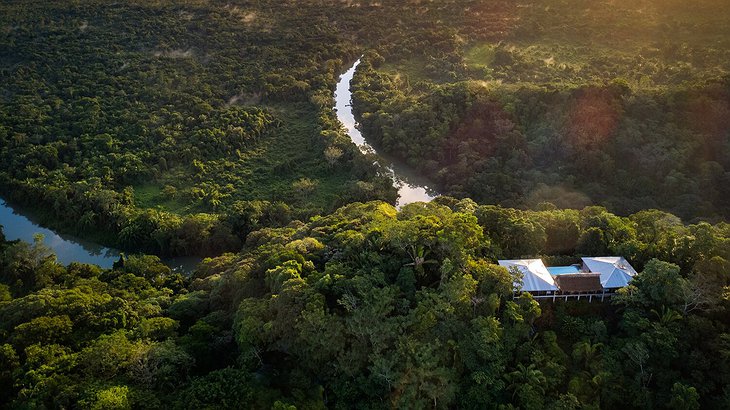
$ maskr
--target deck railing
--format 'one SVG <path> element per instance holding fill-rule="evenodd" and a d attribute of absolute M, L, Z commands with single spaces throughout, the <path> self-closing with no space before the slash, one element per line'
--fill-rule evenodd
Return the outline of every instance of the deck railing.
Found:
<path fill-rule="evenodd" d="M 554 302 L 560 300 L 568 301 L 568 299 L 575 299 L 580 300 L 581 298 L 586 299 L 591 302 L 595 299 L 600 302 L 603 302 L 606 298 L 610 298 L 615 292 L 613 290 L 600 293 L 567 293 L 565 294 L 556 292 L 552 294 L 534 295 L 531 296 L 535 299 L 547 300 L 551 300 Z M 520 293 L 515 293 L 514 296 L 515 299 L 519 297 Z"/>

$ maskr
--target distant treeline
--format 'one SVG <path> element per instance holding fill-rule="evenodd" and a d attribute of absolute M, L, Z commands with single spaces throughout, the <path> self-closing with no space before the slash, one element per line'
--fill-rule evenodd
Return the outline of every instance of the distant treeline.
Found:
<path fill-rule="evenodd" d="M 398 157 L 431 178 L 441 193 L 514 207 L 535 207 L 546 201 L 558 206 L 579 208 L 596 203 L 624 215 L 648 208 L 661 208 L 686 219 L 727 219 L 730 214 L 730 15 L 720 1 L 704 0 L 691 4 L 680 1 L 629 1 L 538 0 L 520 3 L 501 1 L 467 1 L 448 7 L 452 13 L 442 18 L 436 5 L 419 4 L 420 17 L 402 17 L 414 27 L 407 33 L 398 25 L 367 54 L 355 77 L 354 107 L 366 139 L 383 151 Z"/>
<path fill-rule="evenodd" d="M 473 197 L 479 203 L 496 203 L 516 207 L 536 207 L 542 202 L 549 202 L 560 207 L 580 207 L 593 203 L 601 204 L 618 213 L 627 214 L 648 208 L 662 208 L 686 218 L 728 218 L 730 212 L 730 81 L 663 91 L 633 91 L 625 84 L 617 82 L 602 86 L 590 85 L 562 90 L 526 85 L 516 88 L 489 87 L 473 80 L 440 85 L 426 82 L 405 89 L 401 80 L 376 70 L 372 63 L 383 63 L 377 54 L 370 54 L 356 74 L 357 91 L 353 94 L 355 110 L 365 135 L 372 143 L 429 176 L 446 195 Z"/>
<path fill-rule="evenodd" d="M 713 2 L 699 1 L 693 8 L 672 0 L 659 9 L 644 1 L 593 2 L 589 5 L 571 0 L 540 0 L 519 6 L 509 1 L 459 0 L 432 2 L 371 1 L 264 1 L 221 4 L 190 2 L 130 2 L 112 7 L 102 0 L 78 4 L 68 0 L 36 7 L 18 1 L 0 4 L 0 185 L 4 198 L 36 209 L 49 225 L 118 247 L 162 254 L 214 253 L 236 249 L 249 231 L 236 231 L 237 209 L 267 208 L 261 221 L 288 221 L 325 213 L 352 201 L 396 200 L 389 179 L 347 139 L 332 110 L 332 93 L 339 72 L 370 48 L 356 80 L 355 104 L 367 139 L 431 177 L 445 194 L 508 206 L 535 207 L 543 202 L 578 208 L 594 202 L 624 215 L 655 206 L 690 220 L 728 216 L 728 83 L 717 77 L 728 69 L 727 17 Z"/>

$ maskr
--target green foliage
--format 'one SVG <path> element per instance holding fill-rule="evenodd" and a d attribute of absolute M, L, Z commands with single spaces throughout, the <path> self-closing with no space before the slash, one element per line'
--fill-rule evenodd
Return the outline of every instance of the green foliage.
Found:
<path fill-rule="evenodd" d="M 364 408 L 727 408 L 730 401 L 730 304 L 730 227 L 720 219 L 728 215 L 728 82 L 728 14 L 719 1 L 686 2 L 541 0 L 524 2 L 469 0 L 431 2 L 371 1 L 142 2 L 64 1 L 40 5 L 6 1 L 0 8 L 0 187 L 13 200 L 39 208 L 48 223 L 128 249 L 163 255 L 221 255 L 204 261 L 192 277 L 179 276 L 151 255 L 124 256 L 112 270 L 76 263 L 63 267 L 41 243 L 6 242 L 0 234 L 0 408 Z M 573 264 L 583 255 L 625 255 L 640 273 L 609 302 L 539 302 L 526 293 L 514 298 L 512 273 L 494 263 L 501 258 L 537 257 Z M 353 84 L 353 106 L 367 141 L 429 176 L 448 197 L 396 209 L 393 182 L 348 140 L 332 109 L 332 90 L 344 64 L 365 53 Z"/>
<path fill-rule="evenodd" d="M 668 404 L 668 407 L 672 409 L 693 410 L 701 408 L 698 401 L 699 397 L 695 388 L 686 386 L 680 383 L 675 383 L 672 388 L 672 398 Z"/>
<path fill-rule="evenodd" d="M 279 393 L 273 390 L 266 390 L 261 388 L 260 383 L 256 381 L 255 375 L 239 370 L 231 368 L 227 368 L 212 372 L 205 376 L 194 379 L 186 389 L 180 392 L 179 396 L 175 403 L 175 408 L 186 409 L 194 408 L 199 409 L 207 409 L 222 408 L 226 409 L 239 407 L 242 403 L 246 403 L 253 408 L 270 408 Z"/>
<path fill-rule="evenodd" d="M 411 204 L 399 210 L 384 202 L 354 203 L 308 222 L 250 232 L 244 251 L 206 260 L 192 278 L 179 277 L 151 256 L 126 257 L 110 271 L 79 264 L 61 266 L 44 250 L 16 243 L 2 243 L 1 266 L 8 267 L 2 281 L 12 294 L 0 302 L 0 381 L 12 388 L 1 396 L 2 404 L 16 407 L 147 408 L 235 408 L 246 402 L 252 408 L 397 407 L 480 408 L 502 406 L 529 408 L 612 408 L 618 406 L 672 408 L 722 407 L 730 378 L 727 309 L 727 224 L 683 225 L 675 216 L 652 210 L 622 218 L 597 207 L 574 210 L 521 211 L 443 197 L 429 204 Z M 574 260 L 584 249 L 583 237 L 597 231 L 602 249 L 612 253 L 631 248 L 639 274 L 609 302 L 539 303 L 527 293 L 513 299 L 513 276 L 493 258 L 552 254 L 556 260 Z M 239 204 L 240 225 L 253 229 L 269 204 Z"/>
<path fill-rule="evenodd" d="M 267 233 L 267 238 L 240 256 L 245 276 L 240 274 L 241 286 L 258 291 L 242 297 L 234 323 L 235 335 L 247 370 L 268 372 L 271 367 L 292 380 L 286 385 L 311 391 L 313 379 L 327 390 L 330 403 L 375 403 L 383 399 L 391 406 L 403 406 L 406 402 L 426 406 L 486 407 L 498 403 L 530 408 L 609 407 L 630 396 L 639 407 L 671 401 L 671 379 L 680 374 L 690 378 L 694 364 L 677 362 L 689 342 L 680 330 L 708 312 L 709 303 L 697 305 L 692 285 L 678 266 L 652 259 L 613 305 L 602 305 L 601 318 L 590 316 L 591 309 L 557 312 L 557 325 L 551 328 L 544 309 L 528 295 L 511 301 L 512 279 L 507 271 L 481 258 L 497 249 L 506 258 L 528 249 L 536 255 L 546 251 L 548 240 L 534 241 L 535 232 L 552 233 L 555 244 L 566 229 L 575 248 L 582 233 L 600 231 L 604 250 L 619 249 L 631 241 L 648 257 L 645 234 L 636 229 L 635 217 L 621 218 L 595 207 L 579 211 L 520 211 L 489 206 L 471 207 L 472 214 L 456 212 L 441 204 L 457 204 L 444 197 L 435 203 L 408 205 L 396 214 L 369 204 L 348 206 L 329 216 L 316 219 L 295 229 Z M 705 393 L 708 404 L 722 390 L 720 382 Z M 716 339 L 716 328 L 705 334 Z M 674 231 L 677 245 L 683 234 Z M 720 235 L 721 225 L 709 236 Z M 679 225 L 688 231 L 699 227 Z M 713 324 L 726 329 L 726 322 Z"/>
<path fill-rule="evenodd" d="M 662 208 L 690 220 L 697 218 L 719 219 L 730 215 L 726 200 L 729 196 L 727 178 L 730 167 L 728 70 L 730 14 L 715 0 L 702 0 L 693 8 L 675 0 L 658 7 L 652 2 L 586 2 L 575 0 L 542 0 L 518 4 L 502 1 L 475 1 L 464 7 L 451 7 L 439 30 L 424 20 L 405 37 L 391 36 L 378 49 L 379 54 L 366 54 L 354 79 L 353 106 L 364 135 L 370 143 L 428 176 L 441 193 L 511 207 L 536 207 L 546 203 L 577 210 L 594 202 L 623 215 L 649 208 Z"/>
<path fill-rule="evenodd" d="M 127 386 L 114 386 L 103 390 L 99 390 L 96 394 L 93 400 L 82 404 L 82 406 L 93 410 L 111 409 L 118 410 L 126 410 L 132 408 L 128 397 L 129 390 Z"/>
<path fill-rule="evenodd" d="M 359 183 L 373 188 L 357 194 L 361 200 L 384 199 L 394 201 L 394 188 L 345 136 L 332 110 L 331 91 L 344 61 L 353 59 L 357 48 L 346 31 L 323 15 L 312 25 L 312 14 L 322 12 L 317 3 L 260 2 L 244 6 L 201 5 L 196 2 L 135 2 L 110 9 L 104 0 L 81 5 L 66 1 L 33 9 L 10 2 L 0 6 L 1 47 L 0 81 L 0 185 L 11 200 L 38 210 L 45 222 L 69 232 L 85 235 L 124 249 L 166 255 L 209 255 L 238 250 L 246 235 L 223 222 L 228 207 L 239 201 L 267 201 L 297 206 L 296 215 L 304 217 L 331 210 L 347 201 Z M 301 186 L 300 181 L 316 181 L 317 188 Z M 338 16 L 337 8 L 327 9 L 327 16 Z"/>

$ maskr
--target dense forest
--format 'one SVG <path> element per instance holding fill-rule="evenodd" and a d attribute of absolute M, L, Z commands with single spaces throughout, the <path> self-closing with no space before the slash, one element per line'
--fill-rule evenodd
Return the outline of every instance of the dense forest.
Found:
<path fill-rule="evenodd" d="M 7 200 L 39 208 L 48 224 L 122 248 L 167 255 L 211 254 L 237 250 L 247 231 L 228 220 L 257 219 L 255 213 L 271 215 L 257 221 L 305 218 L 356 200 L 396 200 L 392 184 L 353 146 L 334 116 L 332 90 L 344 63 L 357 57 L 355 46 L 326 18 L 334 9 L 322 15 L 313 4 L 280 4 L 276 10 L 210 4 L 163 2 L 59 2 L 39 7 L 26 2 L 4 2 L 0 7 L 0 182 Z"/>
<path fill-rule="evenodd" d="M 730 283 L 730 224 L 683 224 L 676 216 L 658 211 L 644 211 L 622 218 L 595 206 L 577 210 L 523 211 L 441 197 L 432 203 L 407 205 L 399 211 L 384 202 L 354 203 L 324 217 L 255 232 L 248 236 L 243 252 L 206 260 L 190 278 L 174 274 L 155 257 L 129 257 L 109 270 L 76 263 L 61 267 L 40 244 L 2 242 L 0 253 L 0 352 L 1 404 L 13 408 L 81 408 L 104 409 L 143 408 L 512 408 L 727 408 L 730 404 L 730 301 L 727 294 Z M 566 262 L 580 255 L 600 255 L 607 252 L 629 255 L 640 274 L 608 303 L 576 301 L 539 304 L 527 293 L 513 301 L 513 274 L 495 264 L 497 257 L 542 256 L 547 260 Z"/>
<path fill-rule="evenodd" d="M 720 220 L 728 216 L 730 143 L 729 14 L 717 1 L 704 0 L 696 6 L 670 0 L 657 7 L 652 0 L 584 3 L 576 0 L 536 0 L 523 4 L 494 0 L 456 0 L 436 2 L 242 1 L 217 4 L 200 1 L 111 2 L 66 0 L 41 6 L 19 0 L 0 4 L 0 185 L 6 200 L 34 209 L 48 225 L 119 248 L 163 255 L 209 255 L 238 250 L 250 229 L 241 230 L 241 219 L 258 226 L 276 226 L 328 212 L 351 201 L 383 200 L 393 204 L 397 196 L 388 177 L 350 142 L 332 111 L 334 84 L 347 63 L 366 53 L 357 77 L 353 104 L 369 141 L 430 177 L 441 193 L 514 207 L 535 207 L 544 201 L 573 209 L 597 203 L 623 215 L 649 208 L 665 209 L 687 220 Z"/>
<path fill-rule="evenodd" d="M 127 409 L 297 409 L 464 408 L 469 409 L 730 408 L 730 9 L 721 0 L 229 0 L 59 0 L 54 2 L 7 0 L 0 2 L 0 197 L 33 212 L 46 226 L 127 251 L 110 270 L 82 263 L 61 264 L 39 238 L 33 243 L 6 240 L 0 227 L 0 408 Z M 520 275 L 497 265 L 499 259 L 540 257 L 548 265 L 577 264 L 582 256 L 623 255 L 639 272 L 630 284 L 603 302 L 579 300 L 539 302 L 519 289 Z M 398 192 L 377 154 L 358 150 L 336 117 L 333 94 L 339 75 L 357 59 L 352 106 L 365 139 L 381 152 L 428 178 L 443 197 L 395 208 Z M 207 256 L 190 275 L 173 271 L 159 258 L 177 255 Z"/>
<path fill-rule="evenodd" d="M 498 19 L 503 25 L 486 25 L 500 30 L 488 30 L 462 24 L 459 31 L 436 32 L 419 43 L 395 44 L 369 53 L 357 76 L 354 104 L 365 134 L 379 149 L 402 159 L 430 177 L 444 194 L 515 207 L 534 207 L 545 201 L 564 207 L 578 208 L 597 203 L 623 215 L 657 207 L 691 221 L 695 218 L 726 219 L 730 214 L 730 10 L 722 2 L 636 1 L 589 2 L 574 0 L 546 0 L 525 3 L 485 2 L 482 8 L 469 11 L 472 20 Z"/>

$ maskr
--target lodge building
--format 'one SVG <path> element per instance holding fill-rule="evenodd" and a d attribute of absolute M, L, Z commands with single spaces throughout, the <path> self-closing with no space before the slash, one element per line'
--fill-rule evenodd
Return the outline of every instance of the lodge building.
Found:
<path fill-rule="evenodd" d="M 624 257 L 614 256 L 603 257 L 584 257 L 581 264 L 562 266 L 546 267 L 541 259 L 498 260 L 498 264 L 510 270 L 515 270 L 520 273 L 521 281 L 515 281 L 515 297 L 524 292 L 528 292 L 536 299 L 550 299 L 554 300 L 574 298 L 578 299 L 585 298 L 592 302 L 595 298 L 601 301 L 615 293 L 616 290 L 626 286 L 637 273 Z"/>

